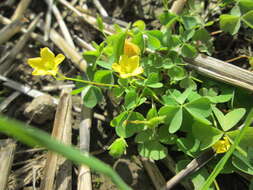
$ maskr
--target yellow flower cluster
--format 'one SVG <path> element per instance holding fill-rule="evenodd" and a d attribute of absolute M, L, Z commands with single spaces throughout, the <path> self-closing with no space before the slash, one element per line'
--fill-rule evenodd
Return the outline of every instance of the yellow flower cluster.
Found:
<path fill-rule="evenodd" d="M 119 62 L 120 63 L 113 63 L 112 65 L 112 69 L 117 72 L 118 72 L 121 78 L 127 78 L 139 75 L 139 74 L 143 73 L 143 69 L 140 65 L 140 49 L 138 46 L 131 42 L 127 40 L 126 39 L 124 46 L 124 54 L 120 57 Z"/>
<path fill-rule="evenodd" d="M 55 76 L 57 74 L 58 70 L 58 66 L 65 58 L 66 57 L 62 54 L 58 54 L 56 57 L 54 54 L 49 48 L 45 47 L 40 50 L 40 57 L 32 58 L 28 59 L 28 64 L 35 70 L 31 73 L 34 75 L 51 75 Z"/>
<path fill-rule="evenodd" d="M 229 137 L 223 137 L 223 139 L 216 142 L 212 147 L 217 154 L 222 153 L 224 153 L 228 151 L 230 147 L 231 146 L 229 141 L 228 138 Z"/>

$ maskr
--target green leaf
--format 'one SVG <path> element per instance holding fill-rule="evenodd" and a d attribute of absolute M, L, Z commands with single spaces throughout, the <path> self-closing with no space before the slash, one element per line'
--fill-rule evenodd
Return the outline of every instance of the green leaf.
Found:
<path fill-rule="evenodd" d="M 220 130 L 211 126 L 207 125 L 197 122 L 195 122 L 192 127 L 192 131 L 195 138 L 197 138 L 200 142 L 200 149 L 203 150 L 208 148 L 214 144 L 223 136 L 223 132 Z"/>
<path fill-rule="evenodd" d="M 151 141 L 154 137 L 154 131 L 151 129 L 147 129 L 149 130 L 142 131 L 136 135 L 135 140 L 136 143 L 143 143 L 147 141 Z"/>
<path fill-rule="evenodd" d="M 250 175 L 253 175 L 253 165 L 251 165 L 248 159 L 237 151 L 234 151 L 233 156 L 234 154 L 233 160 L 232 158 L 232 163 L 234 167 L 241 171 Z"/>
<path fill-rule="evenodd" d="M 145 22 L 142 20 L 138 20 L 133 23 L 133 27 L 135 27 L 139 29 L 141 31 L 145 30 L 146 26 Z"/>
<path fill-rule="evenodd" d="M 207 40 L 208 42 L 211 38 L 211 36 L 208 31 L 204 28 L 199 28 L 201 29 L 198 29 L 195 33 L 193 37 L 193 40 L 198 41 L 200 41 L 206 43 Z"/>
<path fill-rule="evenodd" d="M 221 30 L 222 30 L 231 34 L 232 35 L 236 34 L 238 31 L 240 27 L 240 18 L 239 16 L 235 16 L 227 14 L 224 14 L 220 16 L 220 26 Z"/>
<path fill-rule="evenodd" d="M 97 18 L 96 19 L 98 26 L 99 29 L 102 33 L 104 29 L 104 27 L 103 20 L 101 16 L 97 14 Z"/>
<path fill-rule="evenodd" d="M 172 68 L 168 70 L 168 74 L 172 81 L 179 81 L 185 78 L 186 77 L 186 73 L 185 69 L 179 66 L 176 66 L 172 67 Z"/>
<path fill-rule="evenodd" d="M 197 51 L 195 47 L 189 44 L 184 44 L 181 49 L 181 52 L 183 56 L 189 58 L 193 58 L 197 56 Z"/>
<path fill-rule="evenodd" d="M 253 29 L 253 10 L 250 11 L 246 13 L 246 14 L 242 16 L 242 21 L 246 24 L 251 28 Z"/>
<path fill-rule="evenodd" d="M 127 110 L 129 110 L 137 106 L 137 96 L 138 96 L 136 92 L 134 91 L 136 90 L 132 90 L 130 91 L 126 94 L 124 104 Z"/>
<path fill-rule="evenodd" d="M 246 128 L 246 132 L 245 134 L 241 140 L 239 146 L 243 148 L 245 150 L 246 150 L 251 147 L 252 147 L 253 132 L 253 128 L 252 127 L 247 129 Z M 240 130 L 232 130 L 234 131 L 230 131 L 226 133 L 231 139 L 235 140 L 236 136 L 238 136 L 240 132 Z"/>
<path fill-rule="evenodd" d="M 197 87 L 197 84 L 189 77 L 187 77 L 180 81 L 180 84 L 179 84 L 181 88 L 186 88 L 184 89 L 188 88 L 192 88 L 194 91 Z"/>
<path fill-rule="evenodd" d="M 156 141 L 151 141 L 138 145 L 138 150 L 140 155 L 147 158 L 154 160 L 159 160 L 165 158 L 167 156 L 168 152 L 167 148 L 163 146 L 163 145 Z"/>
<path fill-rule="evenodd" d="M 71 95 L 75 95 L 81 93 L 85 87 L 82 87 L 74 90 L 72 90 Z"/>
<path fill-rule="evenodd" d="M 197 21 L 196 17 L 192 16 L 182 16 L 183 23 L 185 27 L 187 30 L 191 29 L 195 27 L 199 24 L 198 19 Z"/>
<path fill-rule="evenodd" d="M 217 119 L 219 123 L 223 130 L 224 130 L 223 127 L 225 122 L 225 118 L 223 113 L 217 108 L 214 106 L 212 106 L 212 108 L 213 112 Z"/>
<path fill-rule="evenodd" d="M 238 5 L 240 8 L 242 14 L 244 14 L 248 12 L 253 10 L 253 1 L 251 0 L 239 0 Z"/>
<path fill-rule="evenodd" d="M 165 26 L 170 27 L 177 21 L 178 17 L 176 14 L 171 13 L 167 11 L 166 11 L 160 15 L 159 18 L 160 21 L 162 25 L 167 25 Z"/>
<path fill-rule="evenodd" d="M 141 123 L 135 124 L 136 123 L 131 123 L 131 121 L 136 121 L 136 120 L 140 121 L 144 121 L 145 119 L 142 114 L 141 114 L 137 112 L 132 112 L 130 116 L 128 115 L 127 114 L 127 118 L 122 118 L 124 119 L 121 125 L 117 125 L 116 127 L 116 131 L 117 135 L 123 138 L 127 138 L 143 130 L 144 128 L 144 124 L 139 124 Z"/>
<path fill-rule="evenodd" d="M 108 84 L 114 84 L 114 79 L 112 73 L 112 71 L 108 70 L 97 70 L 95 73 L 93 80 L 96 82 Z"/>
<path fill-rule="evenodd" d="M 126 36 L 126 32 L 121 32 L 117 34 L 116 34 L 113 39 L 113 48 L 114 62 L 118 63 L 119 61 L 120 56 L 123 54 L 124 47 Z"/>
<path fill-rule="evenodd" d="M 112 62 L 108 61 L 97 60 L 96 63 L 98 65 L 102 67 L 103 68 L 111 70 L 112 68 L 111 69 Z"/>
<path fill-rule="evenodd" d="M 180 129 L 182 122 L 183 117 L 182 114 L 182 108 L 180 108 L 175 114 L 171 121 L 169 128 L 169 132 L 172 133 L 174 133 Z"/>
<path fill-rule="evenodd" d="M 83 100 L 84 106 L 89 107 L 87 108 L 92 108 L 96 106 L 102 99 L 103 97 L 103 93 L 102 95 L 101 89 L 95 86 L 87 85 L 89 86 L 86 86 L 83 90 Z"/>
<path fill-rule="evenodd" d="M 147 47 L 152 50 L 155 50 L 161 47 L 161 42 L 155 37 L 149 34 L 147 34 L 147 38 L 148 36 L 147 41 L 147 45 L 148 43 Z"/>
<path fill-rule="evenodd" d="M 174 116 L 180 108 L 181 107 L 177 106 L 167 105 L 168 106 L 164 106 L 161 108 L 160 109 L 158 113 L 159 116 L 166 116 L 165 121 L 166 124 L 170 124 L 172 120 L 174 117 Z"/>
<path fill-rule="evenodd" d="M 198 99 L 193 101 L 187 104 L 186 105 L 185 107 L 186 109 L 197 121 L 202 122 L 202 123 L 207 125 L 211 125 L 211 122 L 204 118 L 207 117 L 211 114 L 211 108 L 209 100 L 206 98 L 200 98 Z"/>
<path fill-rule="evenodd" d="M 154 72 L 150 73 L 148 77 L 145 81 L 144 84 L 149 87 L 152 88 L 161 88 L 163 85 L 163 83 L 160 83 L 159 80 L 159 74 L 157 73 L 152 73 Z"/>
<path fill-rule="evenodd" d="M 180 104 L 182 105 L 191 93 L 192 92 L 192 88 L 187 88 L 180 96 L 176 97 L 176 101 Z"/>
<path fill-rule="evenodd" d="M 151 107 L 153 108 L 150 108 L 147 114 L 146 119 L 148 120 L 158 116 L 158 115 L 156 107 Z"/>
<path fill-rule="evenodd" d="M 224 120 L 225 118 L 224 122 L 224 126 L 222 127 L 224 131 L 227 131 L 233 127 L 241 120 L 244 115 L 245 115 L 246 111 L 244 108 L 237 108 L 239 109 L 235 109 L 226 114 Z"/>
<path fill-rule="evenodd" d="M 0 116 L 0 132 L 13 137 L 14 138 L 19 140 L 27 145 L 34 147 L 43 147 L 49 150 L 67 158 L 69 160 L 79 165 L 86 165 L 93 170 L 97 172 L 100 172 L 105 175 L 110 177 L 114 183 L 118 186 L 118 189 L 126 190 L 130 190 L 131 188 L 127 186 L 124 182 L 114 170 L 106 164 L 102 162 L 93 156 L 86 153 L 85 154 L 76 148 L 63 144 L 56 140 L 50 135 L 36 128 L 26 125 L 3 116 Z"/>
<path fill-rule="evenodd" d="M 124 154 L 126 150 L 127 144 L 124 138 L 118 138 L 115 140 L 114 141 L 108 148 L 110 156 L 111 154 L 114 157 L 119 157 L 123 154 Z"/>
<path fill-rule="evenodd" d="M 127 119 L 128 115 L 128 111 L 123 112 L 121 113 L 112 120 L 111 119 L 110 125 L 113 127 L 119 126 L 123 125 L 123 122 Z"/>
<path fill-rule="evenodd" d="M 158 129 L 158 133 L 157 133 L 159 141 L 164 144 L 168 144 L 172 145 L 176 143 L 177 137 L 177 136 L 173 134 L 169 134 L 168 131 L 168 127 L 164 125 L 162 126 Z"/>
<path fill-rule="evenodd" d="M 98 50 L 94 50 L 92 51 L 86 51 L 83 53 L 83 57 L 88 63 L 92 63 L 92 64 L 96 62 L 97 59 L 100 54 Z"/>
<path fill-rule="evenodd" d="M 119 98 L 124 94 L 125 90 L 124 88 L 120 87 L 118 87 L 120 88 L 116 87 L 112 89 L 112 92 L 115 97 Z"/>
<path fill-rule="evenodd" d="M 188 134 L 186 138 L 177 138 L 176 144 L 177 144 L 179 150 L 185 153 L 185 154 L 190 156 L 191 157 L 195 157 L 197 156 L 200 144 L 200 141 L 193 136 L 192 134 Z"/>

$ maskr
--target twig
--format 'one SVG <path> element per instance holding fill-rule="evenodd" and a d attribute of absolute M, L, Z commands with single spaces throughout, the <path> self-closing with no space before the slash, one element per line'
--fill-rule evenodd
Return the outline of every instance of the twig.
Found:
<path fill-rule="evenodd" d="M 99 0 L 93 0 L 94 5 L 95 5 L 102 16 L 103 17 L 108 17 L 108 14 L 104 8 L 101 4 Z"/>
<path fill-rule="evenodd" d="M 193 159 L 185 168 L 178 173 L 166 183 L 166 186 L 161 189 L 165 190 L 169 190 L 171 189 L 178 183 L 187 176 L 192 173 L 195 172 L 201 168 L 212 159 L 215 155 L 213 150 L 211 148 L 210 150 L 205 152 L 197 158 Z"/>
<path fill-rule="evenodd" d="M 25 12 L 29 5 L 31 1 L 32 0 L 21 0 L 18 5 L 14 13 L 11 18 L 12 21 L 23 18 Z"/>
<path fill-rule="evenodd" d="M 73 40 L 67 27 L 65 23 L 59 10 L 55 4 L 53 5 L 52 6 L 52 10 L 56 18 L 60 28 L 65 39 L 69 44 L 72 48 L 76 48 L 75 47 Z M 50 3 L 49 0 L 46 0 L 49 6 Z"/>
<path fill-rule="evenodd" d="M 15 20 L 13 21 L 11 23 L 11 21 L 1 30 L 0 31 L 0 45 L 6 42 L 7 41 L 13 36 L 20 31 L 21 27 L 24 24 L 19 20 Z"/>
<path fill-rule="evenodd" d="M 35 89 L 33 89 L 29 86 L 27 85 L 23 85 L 19 83 L 5 77 L 1 75 L 0 76 L 0 81 L 3 81 L 3 85 L 9 87 L 25 94 L 33 98 L 35 98 L 39 96 L 45 95 L 45 93 L 43 93 Z M 58 99 L 54 98 L 53 99 L 54 103 L 57 104 L 58 104 Z"/>
<path fill-rule="evenodd" d="M 143 164 L 143 165 L 151 179 L 154 185 L 156 190 L 160 190 L 166 183 L 165 179 L 164 178 L 160 172 L 158 168 L 153 161 L 150 161 L 149 159 L 141 157 L 142 158 L 140 158 Z"/>
<path fill-rule="evenodd" d="M 73 84 L 58 84 L 56 85 L 52 85 L 44 86 L 42 87 L 42 91 L 47 92 L 59 90 L 66 88 L 73 88 L 76 86 Z"/>
<path fill-rule="evenodd" d="M 253 73 L 244 69 L 211 57 L 203 55 L 198 55 L 195 59 L 185 58 L 186 62 L 190 63 L 187 66 L 197 71 L 201 74 L 205 75 L 220 81 L 231 84 L 235 86 L 241 87 L 251 91 L 253 91 Z"/>
<path fill-rule="evenodd" d="M 181 13 L 183 9 L 185 4 L 186 4 L 187 0 L 178 0 L 174 1 L 174 2 L 170 10 L 172 13 L 176 14 L 180 14 Z"/>
<path fill-rule="evenodd" d="M 162 161 L 164 164 L 171 172 L 172 173 L 175 175 L 176 173 L 176 164 L 174 160 L 169 156 L 171 155 L 169 155 L 164 159 Z M 190 182 L 186 181 L 182 180 L 184 181 L 180 181 L 180 183 L 185 189 L 186 190 L 192 190 L 193 188 L 192 184 Z"/>
<path fill-rule="evenodd" d="M 42 44 L 47 47 L 48 47 L 52 46 L 48 43 L 44 41 L 43 36 L 42 36 L 39 34 L 33 32 L 32 31 L 31 36 L 34 40 L 36 40 Z M 11 20 L 7 18 L 2 16 L 1 14 L 0 17 L 0 22 L 3 24 L 7 25 L 11 23 Z M 25 28 L 21 28 L 21 32 L 23 33 L 27 33 L 27 30 Z"/>
<path fill-rule="evenodd" d="M 80 38 L 76 35 L 74 35 L 74 39 L 77 43 L 79 45 L 85 49 L 90 50 L 95 50 L 95 48 L 94 48 L 88 43 Z"/>
<path fill-rule="evenodd" d="M 61 94 L 60 100 L 58 105 L 54 123 L 54 125 L 52 133 L 52 137 L 62 142 L 65 138 L 65 143 L 70 144 L 71 140 L 69 138 L 71 135 L 70 130 L 71 132 L 71 108 L 72 106 L 71 97 L 69 94 L 69 92 L 63 91 Z M 47 156 L 47 158 L 44 172 L 44 176 L 41 185 L 40 190 L 46 190 L 53 189 L 55 177 L 56 176 L 57 168 L 63 162 L 59 163 L 59 156 L 53 152 L 49 152 Z M 70 181 L 68 176 L 67 184 L 64 185 L 69 185 Z M 68 136 L 67 141 L 66 140 L 66 135 Z"/>
<path fill-rule="evenodd" d="M 46 15 L 46 19 L 44 31 L 44 40 L 47 41 L 48 41 L 50 33 L 51 22 L 52 18 L 52 12 L 53 0 L 46 0 L 46 4 L 48 1 L 48 7 Z"/>
<path fill-rule="evenodd" d="M 80 143 L 80 150 L 83 152 L 89 152 L 90 146 L 90 129 L 92 124 L 91 121 L 91 110 L 83 106 L 82 105 L 82 110 L 81 115 L 82 119 L 80 125 L 79 131 Z M 91 178 L 90 168 L 84 165 L 82 165 L 79 167 L 78 178 L 78 185 L 77 189 L 80 190 L 84 189 L 86 190 L 90 190 L 92 189 Z"/>
<path fill-rule="evenodd" d="M 4 100 L 0 105 L 0 113 L 4 111 L 4 108 L 5 110 L 7 106 L 21 94 L 22 93 L 15 91 L 17 92 L 14 92 L 8 97 L 4 99 Z"/>
<path fill-rule="evenodd" d="M 87 65 L 85 61 L 82 57 L 76 50 L 69 46 L 69 45 L 64 39 L 61 35 L 54 30 L 52 29 L 50 33 L 50 38 L 58 48 L 62 50 L 67 57 L 70 58 L 73 63 L 79 70 L 84 71 L 86 70 Z"/>
<path fill-rule="evenodd" d="M 13 140 L 9 139 L 5 140 L 0 140 L 0 175 L 1 173 L 0 182 L 0 190 L 4 190 L 8 189 L 6 187 L 8 179 L 8 178 L 11 168 L 14 156 L 16 145 L 16 144 Z"/>
<path fill-rule="evenodd" d="M 28 40 L 30 36 L 30 35 L 35 28 L 39 20 L 42 15 L 43 14 L 39 14 L 29 26 L 27 32 L 21 37 L 13 48 L 10 52 L 6 58 L 6 61 L 1 65 L 0 66 L 0 74 L 8 75 L 7 74 L 11 71 L 12 65 L 10 64 L 14 64 L 13 61 L 18 53 L 20 52 Z"/>
<path fill-rule="evenodd" d="M 79 11 L 68 2 L 65 0 L 59 0 L 60 4 L 61 3 L 76 14 L 77 16 L 81 18 L 92 26 L 96 29 L 99 30 L 99 27 L 98 29 L 96 18 L 95 18 L 92 16 L 85 14 L 84 14 Z M 109 25 L 105 23 L 104 24 L 104 32 L 109 35 L 112 35 L 114 33 L 114 29 Z"/>

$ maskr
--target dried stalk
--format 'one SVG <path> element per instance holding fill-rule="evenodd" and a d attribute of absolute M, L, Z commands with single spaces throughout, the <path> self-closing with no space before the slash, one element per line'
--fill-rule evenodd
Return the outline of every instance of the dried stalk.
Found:
<path fill-rule="evenodd" d="M 79 11 L 68 2 L 65 0 L 59 0 L 60 4 L 61 3 L 76 14 L 78 17 L 83 18 L 81 19 L 88 23 L 96 29 L 99 30 L 99 27 L 98 29 L 96 18 L 94 18 L 94 17 L 87 14 L 84 14 Z M 114 33 L 114 29 L 109 25 L 105 23 L 104 24 L 104 32 L 109 35 L 112 35 Z"/>
<path fill-rule="evenodd" d="M 29 96 L 33 98 L 34 98 L 41 96 L 46 94 L 35 89 L 33 89 L 29 86 L 25 85 L 22 85 L 22 84 L 9 79 L 1 75 L 0 76 L 0 81 L 3 81 L 3 85 L 11 88 L 16 90 Z M 53 97 L 52 97 L 55 104 L 58 104 L 58 99 L 57 99 Z"/>
<path fill-rule="evenodd" d="M 72 180 L 71 175 L 72 177 L 72 163 L 64 157 L 60 156 L 58 158 L 58 162 L 59 168 L 58 173 L 55 180 L 57 190 L 71 190 L 71 186 Z M 64 144 L 71 145 L 72 133 L 71 131 L 72 127 L 72 115 L 71 117 L 72 111 L 72 99 L 70 94 L 71 92 L 71 88 L 70 88 L 63 90 L 63 92 L 68 97 L 67 99 L 67 103 L 66 103 L 68 107 L 66 108 L 65 125 L 61 127 L 64 127 L 64 129 L 61 140 Z"/>
<path fill-rule="evenodd" d="M 209 151 L 205 152 L 197 158 L 193 159 L 185 168 L 178 173 L 166 183 L 166 186 L 161 189 L 165 190 L 169 190 L 173 188 L 173 187 L 187 176 L 195 172 L 201 168 L 211 160 L 214 156 L 215 155 L 213 150 L 211 148 Z"/>
<path fill-rule="evenodd" d="M 172 13 L 176 14 L 180 14 L 181 13 L 183 9 L 185 4 L 186 4 L 187 0 L 178 0 L 174 1 L 174 2 L 170 10 Z"/>
<path fill-rule="evenodd" d="M 94 48 L 88 43 L 82 39 L 80 38 L 76 35 L 74 35 L 74 40 L 76 41 L 78 45 L 87 50 L 95 50 L 95 48 Z"/>
<path fill-rule="evenodd" d="M 76 48 L 75 47 L 73 40 L 67 27 L 59 10 L 55 4 L 53 6 L 52 4 L 52 9 L 53 13 L 56 18 L 60 28 L 65 39 L 69 44 L 72 48 Z M 46 0 L 49 6 L 50 3 L 49 0 Z"/>
<path fill-rule="evenodd" d="M 53 130 L 52 133 L 52 137 L 60 141 L 65 141 L 65 143 L 69 143 L 70 145 L 71 139 L 69 139 L 71 135 L 70 130 L 71 132 L 71 113 L 72 105 L 70 93 L 63 90 L 59 102 L 56 113 Z M 53 152 L 49 152 L 47 156 L 47 158 L 44 172 L 44 176 L 41 185 L 40 190 L 52 190 L 56 188 L 55 183 L 55 178 L 58 167 L 62 164 L 62 159 L 64 158 L 61 158 L 61 163 L 59 163 L 59 156 Z M 72 187 L 69 184 L 71 180 L 68 173 L 65 180 L 64 185 L 65 190 L 67 190 L 67 187 Z M 58 190 L 59 186 L 57 186 Z"/>
<path fill-rule="evenodd" d="M 162 160 L 163 164 L 171 171 L 171 174 L 172 172 L 175 176 L 176 172 L 176 163 L 169 155 L 164 159 Z M 186 181 L 182 181 L 178 182 L 186 189 L 184 190 L 192 190 L 193 188 L 192 184 L 190 182 Z"/>
<path fill-rule="evenodd" d="M 48 1 L 48 7 L 46 15 L 46 20 L 44 28 L 44 40 L 47 41 L 48 41 L 50 33 L 51 24 L 52 18 L 52 12 L 53 0 L 46 0 L 47 3 Z"/>
<path fill-rule="evenodd" d="M 19 20 L 15 20 L 13 21 L 8 23 L 8 25 L 7 25 L 1 30 L 0 31 L 0 45 L 6 42 L 7 41 L 13 36 L 20 31 L 21 27 L 24 24 Z"/>
<path fill-rule="evenodd" d="M 22 50 L 24 46 L 30 37 L 31 34 L 35 28 L 39 20 L 42 15 L 43 14 L 39 14 L 29 26 L 26 33 L 21 37 L 13 48 L 9 53 L 7 57 L 4 58 L 6 59 L 5 62 L 1 65 L 0 66 L 0 74 L 7 75 L 11 70 L 14 63 L 13 61 L 18 53 Z M 1 63 L 2 61 L 2 60 L 0 61 Z"/>
<path fill-rule="evenodd" d="M 108 17 L 108 14 L 104 8 L 101 4 L 99 0 L 93 0 L 94 5 L 95 5 L 102 16 L 103 17 Z"/>
<path fill-rule="evenodd" d="M 18 97 L 21 93 L 16 91 L 11 94 L 11 95 L 4 99 L 4 100 L 0 105 L 0 113 L 4 111 L 10 103 Z"/>
<path fill-rule="evenodd" d="M 29 5 L 31 1 L 32 0 L 21 0 L 18 5 L 14 13 L 11 18 L 12 21 L 23 18 L 25 12 Z"/>
<path fill-rule="evenodd" d="M 79 132 L 80 140 L 80 150 L 83 152 L 89 152 L 90 144 L 90 129 L 92 124 L 91 121 L 91 110 L 83 106 L 82 105 L 82 110 L 81 117 L 82 115 L 82 120 L 80 124 Z M 80 190 L 84 189 L 86 190 L 90 190 L 92 189 L 91 178 L 90 168 L 84 165 L 82 165 L 79 167 L 78 178 L 78 185 L 77 189 Z"/>
<path fill-rule="evenodd" d="M 166 182 L 163 176 L 156 165 L 155 164 L 154 162 L 149 160 L 150 159 L 145 158 L 141 158 L 141 160 L 143 164 L 143 165 L 151 179 L 154 185 L 156 190 L 160 190 L 166 183 Z"/>
<path fill-rule="evenodd" d="M 253 73 L 244 69 L 241 68 L 233 65 L 205 55 L 198 55 L 196 58 L 192 59 L 187 58 L 184 60 L 189 63 L 188 66 L 189 67 L 204 75 L 226 83 L 232 84 L 232 85 L 244 88 L 248 90 L 253 91 Z"/>
<path fill-rule="evenodd" d="M 8 178 L 11 168 L 14 156 L 16 145 L 16 144 L 13 140 L 9 139 L 5 140 L 0 140 L 0 175 L 1 173 L 0 182 L 0 190 L 6 190 L 6 186 L 7 184 Z"/>
<path fill-rule="evenodd" d="M 80 54 L 68 44 L 61 35 L 54 30 L 52 29 L 50 33 L 50 38 L 57 47 L 62 50 L 67 57 L 70 58 L 74 65 L 80 70 L 84 72 L 86 69 L 87 65 L 85 61 Z"/>

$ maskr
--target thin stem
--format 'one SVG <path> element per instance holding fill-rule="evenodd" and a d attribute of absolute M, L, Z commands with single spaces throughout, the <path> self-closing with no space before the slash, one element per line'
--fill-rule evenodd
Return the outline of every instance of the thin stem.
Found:
<path fill-rule="evenodd" d="M 63 79 L 74 81 L 84 83 L 98 86 L 111 87 L 119 87 L 119 85 L 108 84 L 95 82 L 91 81 L 84 80 L 72 78 L 66 77 L 64 75 Z"/>
<path fill-rule="evenodd" d="M 248 57 L 250 56 L 242 55 L 237 57 L 224 61 L 227 62 L 231 62 L 244 58 L 250 58 Z"/>

